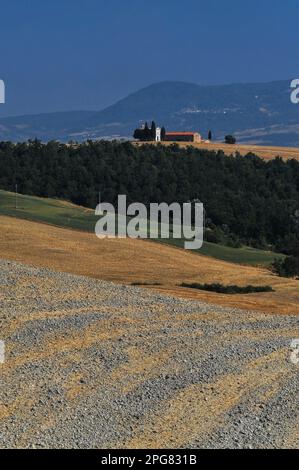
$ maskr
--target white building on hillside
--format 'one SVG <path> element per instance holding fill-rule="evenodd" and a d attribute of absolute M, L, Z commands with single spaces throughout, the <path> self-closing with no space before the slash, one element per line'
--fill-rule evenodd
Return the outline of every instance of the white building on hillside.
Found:
<path fill-rule="evenodd" d="M 156 142 L 161 142 L 161 129 L 162 128 L 158 127 L 156 129 L 156 139 L 155 137 Z"/>

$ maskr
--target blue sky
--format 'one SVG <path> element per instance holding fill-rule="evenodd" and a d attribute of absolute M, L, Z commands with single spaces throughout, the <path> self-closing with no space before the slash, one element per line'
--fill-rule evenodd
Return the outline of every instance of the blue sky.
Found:
<path fill-rule="evenodd" d="M 164 80 L 180 80 L 203 84 L 218 84 L 238 82 L 267 81 L 299 77 L 299 36 L 298 32 L 299 0 L 138 0 L 53 0 L 46 2 L 39 0 L 0 0 L 1 13 L 0 44 L 0 78 L 6 82 L 6 104 L 0 106 L 0 116 L 8 115 L 79 109 L 100 109 L 136 90 L 152 83 Z"/>

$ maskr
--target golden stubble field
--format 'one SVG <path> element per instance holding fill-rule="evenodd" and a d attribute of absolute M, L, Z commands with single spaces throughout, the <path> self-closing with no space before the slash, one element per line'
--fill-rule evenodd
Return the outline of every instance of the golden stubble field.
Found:
<path fill-rule="evenodd" d="M 249 145 L 241 144 L 231 145 L 225 144 L 220 142 L 202 143 L 175 142 L 181 147 L 185 147 L 192 146 L 198 149 L 203 149 L 207 150 L 216 151 L 222 150 L 225 154 L 229 155 L 234 154 L 237 152 L 244 156 L 251 152 L 264 159 L 265 160 L 270 160 L 275 158 L 278 156 L 285 160 L 294 159 L 299 160 L 299 148 L 295 147 L 281 147 L 271 146 Z M 164 142 L 163 141 L 162 145 L 172 145 L 174 142 Z M 144 145 L 143 143 L 139 143 L 136 145 Z"/>
<path fill-rule="evenodd" d="M 36 266 L 45 267 L 55 270 L 126 284 L 137 283 L 162 284 L 158 286 L 147 285 L 146 288 L 154 289 L 172 295 L 227 306 L 278 314 L 299 314 L 299 296 L 298 281 L 276 277 L 266 269 L 227 263 L 180 249 L 144 240 L 118 239 L 98 240 L 95 235 L 91 234 L 3 216 L 0 220 L 0 258 L 16 261 Z M 178 287 L 183 282 L 193 282 L 206 283 L 219 282 L 225 284 L 252 285 L 271 285 L 276 292 L 242 295 L 225 295 Z"/>

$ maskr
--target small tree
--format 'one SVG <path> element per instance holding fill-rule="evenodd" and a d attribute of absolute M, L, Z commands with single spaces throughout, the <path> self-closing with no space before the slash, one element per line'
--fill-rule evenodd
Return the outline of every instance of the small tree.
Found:
<path fill-rule="evenodd" d="M 156 139 L 156 125 L 154 121 L 152 121 L 151 128 L 151 137 L 154 142 Z"/>
<path fill-rule="evenodd" d="M 165 127 L 163 126 L 161 129 L 161 140 L 164 141 L 165 141 L 166 131 Z"/>
<path fill-rule="evenodd" d="M 272 269 L 273 269 L 275 273 L 282 277 L 297 277 L 298 279 L 299 273 L 299 257 L 293 256 L 289 256 L 283 260 L 279 259 L 276 259 L 272 264 Z"/>
<path fill-rule="evenodd" d="M 142 129 L 135 129 L 133 136 L 133 138 L 138 140 L 142 140 L 142 131 L 143 133 Z"/>
<path fill-rule="evenodd" d="M 225 143 L 228 144 L 236 144 L 236 139 L 235 137 L 231 135 L 227 135 L 226 137 L 225 135 Z"/>
<path fill-rule="evenodd" d="M 151 139 L 151 130 L 150 130 L 147 122 L 146 121 L 145 126 L 143 131 L 144 133 L 144 140 L 146 141 L 150 141 Z"/>
<path fill-rule="evenodd" d="M 209 130 L 208 135 L 208 140 L 212 141 L 212 132 L 213 131 Z"/>

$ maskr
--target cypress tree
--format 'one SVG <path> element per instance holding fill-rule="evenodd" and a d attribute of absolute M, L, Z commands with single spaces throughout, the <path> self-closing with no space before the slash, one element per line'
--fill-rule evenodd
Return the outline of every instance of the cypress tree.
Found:
<path fill-rule="evenodd" d="M 151 139 L 151 130 L 150 130 L 147 122 L 145 123 L 144 132 L 144 140 L 146 141 L 150 141 Z"/>
<path fill-rule="evenodd" d="M 156 125 L 154 121 L 152 121 L 151 128 L 151 135 L 152 139 L 151 140 L 155 141 L 156 139 Z"/>

